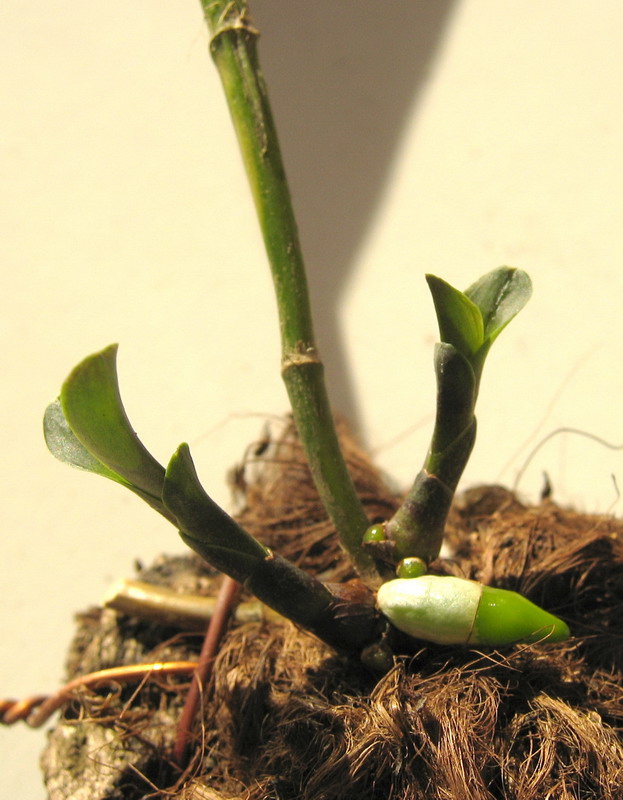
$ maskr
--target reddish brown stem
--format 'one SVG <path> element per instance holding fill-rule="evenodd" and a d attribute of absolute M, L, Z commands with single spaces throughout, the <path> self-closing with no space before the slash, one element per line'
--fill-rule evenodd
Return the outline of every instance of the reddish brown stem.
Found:
<path fill-rule="evenodd" d="M 207 629 L 200 656 L 198 665 L 188 692 L 183 710 L 178 725 L 176 739 L 174 747 L 174 761 L 182 768 L 186 766 L 189 746 L 192 738 L 192 728 L 203 690 L 210 676 L 215 657 L 221 640 L 226 628 L 235 600 L 240 588 L 240 584 L 228 576 L 224 576 L 217 598 L 213 614 Z"/>

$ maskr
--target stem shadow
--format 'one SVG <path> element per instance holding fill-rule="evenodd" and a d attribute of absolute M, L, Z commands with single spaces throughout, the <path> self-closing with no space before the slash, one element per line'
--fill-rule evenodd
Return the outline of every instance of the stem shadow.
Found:
<path fill-rule="evenodd" d="M 393 0 L 381 4 L 376 0 L 318 0 L 311 3 L 276 3 L 272 0 L 255 0 L 252 8 L 254 21 L 261 32 L 260 56 L 271 97 L 307 265 L 316 330 L 334 408 L 346 415 L 355 431 L 360 432 L 358 403 L 355 397 L 340 324 L 340 306 L 360 244 L 381 198 L 401 133 L 421 95 L 453 7 L 453 0 Z"/>

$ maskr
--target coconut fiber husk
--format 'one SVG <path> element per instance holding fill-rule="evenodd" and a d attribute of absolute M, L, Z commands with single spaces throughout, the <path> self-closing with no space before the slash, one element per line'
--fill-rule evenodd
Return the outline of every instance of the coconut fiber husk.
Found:
<path fill-rule="evenodd" d="M 464 576 L 519 592 L 567 620 L 573 638 L 560 644 L 516 645 L 499 651 L 420 644 L 380 679 L 285 621 L 270 619 L 231 624 L 219 652 L 210 684 L 206 688 L 190 767 L 182 775 L 171 760 L 172 743 L 187 683 L 174 679 L 86 694 L 67 708 L 52 734 L 42 761 L 50 800 L 134 800 L 145 797 L 176 797 L 184 800 L 263 799 L 280 800 L 548 800 L 623 798 L 623 653 L 620 623 L 623 612 L 623 526 L 613 518 L 565 511 L 549 499 L 528 507 L 502 487 L 484 487 L 458 498 L 447 525 L 451 557 L 432 565 L 437 572 Z M 245 463 L 233 473 L 241 523 L 252 533 L 306 569 L 333 581 L 353 577 L 318 499 L 291 426 L 275 441 L 265 440 L 249 449 Z M 70 676 L 121 663 L 196 658 L 202 637 L 99 608 L 82 615 L 67 666 Z M 371 520 L 387 518 L 397 501 L 363 452 L 344 435 L 347 460 Z M 218 578 L 194 556 L 161 560 L 140 574 L 141 579 L 201 593 L 214 593 Z"/>

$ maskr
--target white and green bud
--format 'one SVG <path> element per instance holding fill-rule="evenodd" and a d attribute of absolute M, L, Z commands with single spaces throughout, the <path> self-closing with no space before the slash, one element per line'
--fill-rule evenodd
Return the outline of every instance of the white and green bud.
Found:
<path fill-rule="evenodd" d="M 490 587 L 471 580 L 448 576 L 425 575 L 414 578 L 400 578 L 386 582 L 378 590 L 377 603 L 380 610 L 397 629 L 415 638 L 442 644 L 471 644 L 493 646 L 502 646 L 522 642 L 527 643 L 539 641 L 558 642 L 570 637 L 569 627 L 562 620 L 547 612 L 516 592 Z"/>

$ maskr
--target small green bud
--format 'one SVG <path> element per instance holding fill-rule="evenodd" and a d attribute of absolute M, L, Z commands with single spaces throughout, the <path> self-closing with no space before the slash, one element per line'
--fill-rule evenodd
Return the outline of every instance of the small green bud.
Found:
<path fill-rule="evenodd" d="M 363 535 L 363 543 L 382 542 L 386 540 L 385 526 L 381 523 L 370 525 Z"/>
<path fill-rule="evenodd" d="M 570 635 L 569 628 L 564 622 L 515 592 L 485 586 L 477 582 L 455 577 L 425 575 L 416 578 L 391 580 L 381 586 L 377 594 L 377 606 L 396 628 L 413 637 L 441 644 L 480 644 L 490 646 L 502 646 L 519 642 L 562 641 Z"/>
<path fill-rule="evenodd" d="M 401 560 L 396 567 L 396 571 L 397 577 L 407 579 L 420 577 L 427 573 L 427 565 L 425 561 L 417 557 L 408 557 Z"/>

